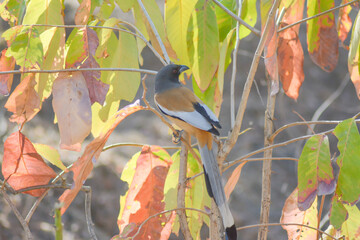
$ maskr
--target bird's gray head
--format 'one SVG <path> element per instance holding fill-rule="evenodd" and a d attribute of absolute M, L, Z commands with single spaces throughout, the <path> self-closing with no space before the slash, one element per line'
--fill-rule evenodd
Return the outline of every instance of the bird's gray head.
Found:
<path fill-rule="evenodd" d="M 155 78 L 155 92 L 158 93 L 172 88 L 181 86 L 180 82 L 179 81 L 179 75 L 184 71 L 188 70 L 190 68 L 184 65 L 169 64 L 161 69 L 157 74 Z"/>

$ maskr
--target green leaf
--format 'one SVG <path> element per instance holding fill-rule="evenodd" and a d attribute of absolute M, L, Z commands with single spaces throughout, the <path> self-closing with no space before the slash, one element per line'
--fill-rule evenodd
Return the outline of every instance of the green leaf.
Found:
<path fill-rule="evenodd" d="M 314 63 L 321 67 L 325 71 L 330 72 L 336 67 L 338 59 L 338 50 L 339 46 L 338 41 L 338 36 L 335 23 L 334 12 L 329 13 L 321 16 L 310 20 L 307 23 L 308 28 L 307 31 L 307 37 L 308 49 L 310 56 Z M 308 16 L 313 16 L 320 13 L 330 9 L 334 7 L 335 3 L 334 1 L 329 1 L 307 0 L 307 12 Z"/>
<path fill-rule="evenodd" d="M 208 87 L 205 91 L 202 91 L 197 84 L 197 82 L 193 81 L 193 90 L 196 96 L 198 96 L 202 102 L 206 104 L 214 113 L 216 109 L 216 103 L 215 99 L 216 95 L 216 90 L 218 82 L 217 78 L 215 76 L 211 81 L 209 86 Z"/>
<path fill-rule="evenodd" d="M 20 23 L 26 8 L 26 2 L 28 1 L 20 0 L 4 0 L 0 5 L 0 14 L 1 18 L 2 18 L 9 23 L 9 25 L 13 27 L 13 26 L 18 25 L 19 21 Z"/>
<path fill-rule="evenodd" d="M 46 0 L 48 1 L 40 0 L 32 0 L 27 2 L 28 3 L 23 21 L 23 24 L 40 24 L 59 25 L 64 25 L 63 14 L 63 0 Z M 37 27 L 41 33 L 43 31 L 49 27 Z"/>
<path fill-rule="evenodd" d="M 109 54 L 108 51 L 109 44 L 108 42 L 110 37 L 113 32 L 113 30 L 111 29 L 101 28 L 103 29 L 96 29 L 98 37 L 99 37 L 99 45 L 96 51 L 95 57 L 96 56 L 98 58 L 107 58 Z M 106 20 L 102 26 L 105 27 L 115 27 L 119 22 L 120 21 L 116 18 L 110 18 Z"/>
<path fill-rule="evenodd" d="M 267 20 L 269 11 L 270 11 L 273 1 L 274 0 L 261 0 L 260 3 L 261 22 L 262 29 L 263 29 Z"/>
<path fill-rule="evenodd" d="M 223 42 L 226 37 L 231 30 L 236 27 L 236 20 L 233 18 L 222 9 L 216 5 L 215 8 L 216 17 L 219 30 L 219 42 Z M 219 2 L 223 5 L 228 9 L 232 11 L 235 15 L 237 15 L 236 6 L 237 6 L 236 1 L 230 0 L 220 0 Z"/>
<path fill-rule="evenodd" d="M 116 3 L 120 8 L 123 12 L 128 12 L 134 5 L 136 1 L 137 0 L 115 0 Z"/>
<path fill-rule="evenodd" d="M 346 209 L 348 212 L 348 218 L 342 225 L 341 229 L 341 233 L 347 237 L 347 239 L 355 239 L 359 238 L 360 228 L 360 213 L 359 209 L 356 205 L 352 206 L 348 205 L 344 205 Z"/>
<path fill-rule="evenodd" d="M 65 46 L 65 52 L 66 58 L 65 65 L 66 63 L 66 68 L 70 68 L 75 66 L 75 64 L 79 64 L 80 63 L 87 57 L 86 52 L 85 41 L 84 37 L 85 33 L 85 28 L 74 28 L 70 35 L 66 41 Z"/>
<path fill-rule="evenodd" d="M 221 42 L 220 48 L 219 67 L 217 71 L 219 90 L 221 94 L 223 93 L 224 77 L 227 68 L 231 62 L 231 53 L 235 46 L 235 36 L 234 34 L 236 29 L 234 27 L 228 34 L 222 43 Z"/>
<path fill-rule="evenodd" d="M 38 68 L 41 66 L 43 59 L 43 47 L 39 37 L 39 32 L 35 29 L 29 28 L 25 28 L 19 33 L 18 33 L 12 42 L 6 53 L 7 57 L 13 56 L 15 58 L 17 65 L 27 68 L 31 68 L 33 67 Z"/>
<path fill-rule="evenodd" d="M 298 187 L 299 191 L 298 196 L 298 202 L 299 208 L 303 211 L 309 208 L 317 195 L 325 195 L 329 194 L 333 192 L 335 187 L 335 181 L 333 171 L 331 164 L 329 141 L 327 135 L 315 135 L 308 140 L 305 145 L 299 159 L 298 166 Z"/>
<path fill-rule="evenodd" d="M 187 34 L 188 26 L 190 21 L 191 15 L 194 10 L 197 0 L 184 0 L 180 1 L 176 0 L 166 0 L 165 3 L 165 23 L 169 41 L 170 41 L 171 45 L 175 51 L 179 61 L 174 62 L 180 63 L 184 65 L 190 65 L 188 56 L 187 51 Z"/>
<path fill-rule="evenodd" d="M 150 39 L 145 25 L 143 21 L 142 20 L 142 13 L 139 5 L 137 4 L 135 4 L 133 10 L 134 17 L 135 21 L 135 24 L 138 29 L 143 35 L 148 42 Z M 142 50 L 144 49 L 146 45 L 144 41 L 139 38 L 136 38 L 137 42 L 138 50 L 138 56 L 140 65 L 143 65 L 143 58 L 141 54 Z"/>
<path fill-rule="evenodd" d="M 190 180 L 187 184 L 188 188 L 185 194 L 185 207 L 189 208 L 204 209 L 205 206 L 210 207 L 211 203 L 210 197 L 208 196 L 205 183 L 204 176 L 202 175 Z M 177 151 L 172 157 L 173 163 L 169 170 L 168 175 L 166 179 L 164 188 L 165 198 L 164 198 L 166 210 L 176 208 L 177 204 L 177 197 L 178 179 L 180 159 L 180 151 Z M 187 210 L 186 212 L 188 219 L 189 228 L 193 238 L 196 239 L 200 239 L 200 230 L 204 222 L 209 225 L 207 217 L 203 214 L 195 211 Z M 187 172 L 187 176 L 191 177 L 203 171 L 202 167 L 193 156 L 189 151 L 187 162 L 188 164 Z M 177 234 L 179 229 L 178 220 L 175 220 L 175 223 L 173 227 L 173 232 Z M 198 151 L 194 149 L 198 155 L 199 157 Z"/>
<path fill-rule="evenodd" d="M 241 14 L 241 18 L 247 23 L 251 26 L 254 27 L 256 23 L 257 19 L 256 1 L 250 0 L 244 0 L 243 2 Z M 239 30 L 239 39 L 242 39 L 248 36 L 251 32 L 249 29 L 242 25 L 240 25 Z"/>
<path fill-rule="evenodd" d="M 337 163 L 340 169 L 339 172 L 338 181 L 336 190 L 336 194 L 341 197 L 341 199 L 344 203 L 348 203 L 353 204 L 359 199 L 360 195 L 360 160 L 359 162 L 360 150 L 359 146 L 360 142 L 360 136 L 354 118 L 350 118 L 338 124 L 334 131 L 335 136 L 338 138 L 338 144 L 337 146 L 340 152 L 340 154 L 337 159 Z"/>
<path fill-rule="evenodd" d="M 37 152 L 38 153 L 44 158 L 48 160 L 48 161 L 62 170 L 65 170 L 66 168 L 66 167 L 62 162 L 60 158 L 60 155 L 56 149 L 48 145 L 36 143 L 34 144 L 33 144 Z"/>
<path fill-rule="evenodd" d="M 219 34 L 217 24 L 216 17 L 213 6 L 210 1 L 199 0 L 195 7 L 195 11 L 193 15 L 193 35 L 192 39 L 194 52 L 189 51 L 190 60 L 192 64 L 192 68 L 193 74 L 198 85 L 201 91 L 205 91 L 209 86 L 215 74 L 218 67 L 219 61 Z"/>
<path fill-rule="evenodd" d="M 342 202 L 338 198 L 336 195 L 332 198 L 331 206 L 330 217 L 330 224 L 334 226 L 336 229 L 340 229 L 343 223 L 348 217 L 348 213 Z"/>
<path fill-rule="evenodd" d="M 348 58 L 348 67 L 351 79 L 355 87 L 357 94 L 357 95 L 360 100 L 360 12 L 359 12 L 353 25 L 352 33 L 351 37 L 349 53 Z"/>

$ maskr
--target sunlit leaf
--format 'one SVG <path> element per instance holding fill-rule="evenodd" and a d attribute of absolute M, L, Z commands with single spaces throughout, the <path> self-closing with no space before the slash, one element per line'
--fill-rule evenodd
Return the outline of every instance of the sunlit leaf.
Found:
<path fill-rule="evenodd" d="M 248 162 L 246 161 L 245 161 L 240 164 L 234 169 L 225 186 L 224 189 L 227 200 L 229 200 L 230 195 L 233 191 L 240 177 L 243 166 Z"/>
<path fill-rule="evenodd" d="M 40 100 L 38 95 L 34 89 L 36 83 L 34 78 L 35 74 L 27 74 L 24 78 L 12 93 L 5 104 L 5 108 L 14 114 L 8 119 L 12 122 L 16 122 L 19 124 L 29 121 L 39 112 L 40 108 Z"/>
<path fill-rule="evenodd" d="M 338 49 L 339 47 L 337 30 L 336 29 L 334 13 L 330 11 L 330 13 L 317 17 L 307 21 L 307 36 L 308 50 L 312 61 L 320 67 L 325 71 L 329 72 L 333 71 L 337 64 L 338 60 Z M 334 1 L 307 0 L 307 12 L 308 16 L 313 16 L 317 14 L 333 8 L 335 3 Z"/>
<path fill-rule="evenodd" d="M 132 8 L 136 1 L 137 0 L 115 0 L 115 1 L 120 8 L 123 12 L 127 12 Z"/>
<path fill-rule="evenodd" d="M 5 71 L 9 71 L 14 70 L 15 64 L 15 59 L 12 57 L 6 57 L 6 50 L 8 49 L 4 49 L 3 51 L 2 49 L 0 60 L 0 70 L 1 72 Z M 13 74 L 2 74 L 4 75 L 0 75 L 0 94 L 4 95 L 8 95 L 10 92 L 13 80 Z"/>
<path fill-rule="evenodd" d="M 339 172 L 338 181 L 336 189 L 336 195 L 339 196 L 344 203 L 349 203 L 353 204 L 359 199 L 360 195 L 360 162 L 358 158 L 360 155 L 360 147 L 359 149 L 360 137 L 359 132 L 355 122 L 355 118 L 350 118 L 338 124 L 333 133 L 338 139 L 338 144 L 337 146 L 340 152 L 340 154 L 337 159 L 337 163 L 340 169 Z"/>
<path fill-rule="evenodd" d="M 76 11 L 75 15 L 75 19 L 74 20 L 76 25 L 86 25 L 88 21 L 90 16 L 91 6 L 91 0 L 82 0 L 81 4 L 80 5 Z"/>
<path fill-rule="evenodd" d="M 60 158 L 60 155 L 56 149 L 48 145 L 36 143 L 35 142 L 34 147 L 38 153 L 39 154 L 44 158 L 48 160 L 48 161 L 62 170 L 65 170 L 66 168 L 66 167 L 62 162 Z"/>
<path fill-rule="evenodd" d="M 306 143 L 302 151 L 298 164 L 298 203 L 299 209 L 303 210 L 307 210 L 312 204 L 317 195 L 326 195 L 330 194 L 334 191 L 335 187 L 335 180 L 331 163 L 330 154 L 329 141 L 327 135 L 313 135 Z"/>
<path fill-rule="evenodd" d="M 140 154 L 138 153 L 134 155 L 124 170 L 124 175 L 121 176 L 121 180 L 127 182 L 130 187 L 125 196 L 120 196 L 120 203 L 121 207 L 119 216 L 118 217 L 118 226 L 121 234 L 129 223 L 136 223 L 137 227 L 133 228 L 132 231 L 127 233 L 127 236 L 132 237 L 138 230 L 138 226 L 151 216 L 164 210 L 165 204 L 163 201 L 164 196 L 163 191 L 166 176 L 171 165 L 172 161 L 170 157 L 165 150 L 157 146 L 144 146 Z M 133 239 L 168 239 L 171 233 L 171 231 L 162 232 L 165 225 L 174 215 L 170 213 L 170 216 L 162 215 L 152 218 L 140 229 L 139 234 Z M 158 157 L 157 154 L 153 154 L 153 152 L 161 152 L 161 155 L 165 157 L 163 158 Z"/>
<path fill-rule="evenodd" d="M 355 87 L 356 92 L 359 99 L 360 99 L 360 76 L 359 72 L 360 70 L 359 63 L 360 63 L 359 59 L 360 53 L 359 55 L 360 47 L 360 12 L 359 12 L 354 23 L 352 33 L 348 58 L 348 67 L 351 79 Z"/>
<path fill-rule="evenodd" d="M 351 29 L 352 23 L 352 21 L 349 15 L 349 12 L 350 14 L 352 8 L 350 4 L 346 6 L 339 9 L 338 26 L 337 24 L 338 35 L 341 42 L 344 43 Z M 347 3 L 351 1 L 349 0 L 343 0 L 342 3 L 342 5 Z"/>
<path fill-rule="evenodd" d="M 219 34 L 216 19 L 216 17 L 213 6 L 210 1 L 199 0 L 195 7 L 195 11 L 193 15 L 193 24 L 194 26 L 193 31 L 192 42 L 194 51 L 193 55 L 189 53 L 190 61 L 192 64 L 191 70 L 192 70 L 195 80 L 201 91 L 205 91 L 209 86 L 215 74 L 218 67 L 219 61 Z"/>
<path fill-rule="evenodd" d="M 196 0 L 185 0 L 181 1 L 175 0 L 169 0 L 165 2 L 165 21 L 166 29 L 168 36 L 171 45 L 175 51 L 178 58 L 178 63 L 185 65 L 190 65 L 188 56 L 187 51 L 187 35 L 188 25 L 190 21 L 191 15 L 194 10 L 195 6 L 197 2 Z"/>
<path fill-rule="evenodd" d="M 10 25 L 11 26 L 17 25 L 19 18 L 20 17 L 24 14 L 26 6 L 26 1 L 20 0 L 4 0 L 0 5 L 0 15 L 3 20 L 8 22 Z"/>
<path fill-rule="evenodd" d="M 243 0 L 242 3 L 241 19 L 242 19 L 251 26 L 254 27 L 256 23 L 257 19 L 256 1 L 250 0 Z M 239 39 L 242 39 L 248 36 L 251 32 L 249 29 L 241 24 L 240 23 L 239 32 Z"/>
<path fill-rule="evenodd" d="M 331 205 L 330 218 L 330 222 L 336 229 L 340 229 L 342 225 L 346 220 L 348 217 L 348 212 L 345 207 L 343 203 L 339 199 L 337 195 L 334 195 L 332 199 Z"/>
<path fill-rule="evenodd" d="M 64 23 L 63 16 L 63 5 L 62 7 L 63 1 L 61 0 L 46 0 L 48 1 L 40 0 L 32 0 L 28 2 L 26 9 L 26 13 L 23 20 L 22 24 L 42 24 L 57 25 L 61 25 Z M 47 27 L 36 27 L 40 32 L 44 31 Z"/>
<path fill-rule="evenodd" d="M 313 203 L 310 208 L 305 211 L 301 211 L 298 207 L 297 201 L 298 191 L 297 187 L 286 200 L 283 208 L 280 223 L 284 224 L 285 223 L 294 223 L 301 224 L 317 228 L 318 219 L 317 218 L 317 198 Z M 288 235 L 288 239 L 296 240 L 305 239 L 316 239 L 317 231 L 313 229 L 308 228 L 304 226 L 294 225 L 282 225 L 282 228 L 286 230 Z"/>
<path fill-rule="evenodd" d="M 11 134 L 6 140 L 4 144 L 4 152 L 2 166 L 2 174 L 7 181 L 14 190 L 35 186 L 48 184 L 50 180 L 56 176 L 56 173 L 48 166 L 46 164 L 41 157 L 36 151 L 30 140 L 25 137 L 20 131 L 18 131 Z M 37 189 L 24 192 L 33 196 L 38 197 L 42 195 L 46 189 Z"/>
<path fill-rule="evenodd" d="M 81 157 L 75 162 L 70 170 L 74 173 L 73 180 L 74 178 L 74 188 L 66 190 L 60 197 L 59 201 L 65 203 L 61 210 L 62 214 L 65 212 L 80 190 L 93 168 L 93 164 L 97 161 L 102 150 L 107 140 L 119 123 L 129 115 L 144 108 L 139 105 L 138 101 L 135 103 L 127 106 L 123 108 L 111 117 L 107 123 L 103 128 L 99 136 L 89 143 Z"/>
<path fill-rule="evenodd" d="M 61 141 L 60 148 L 69 150 L 80 151 L 82 142 L 89 134 L 91 130 L 91 105 L 88 91 L 85 80 L 81 72 L 72 72 L 68 73 L 60 73 L 58 77 L 54 82 L 53 87 L 53 98 L 52 105 L 58 121 L 58 123 Z"/>
<path fill-rule="evenodd" d="M 345 235 L 345 239 L 347 240 L 354 239 L 358 239 L 360 236 L 360 213 L 359 209 L 355 204 L 354 206 L 344 205 L 346 209 L 348 212 L 348 218 L 342 225 L 341 230 L 341 234 Z"/>

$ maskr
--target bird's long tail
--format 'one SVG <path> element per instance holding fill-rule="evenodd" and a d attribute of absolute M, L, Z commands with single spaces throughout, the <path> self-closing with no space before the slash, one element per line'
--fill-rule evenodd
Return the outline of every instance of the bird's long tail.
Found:
<path fill-rule="evenodd" d="M 227 239 L 232 240 L 237 240 L 237 234 L 235 225 L 233 217 L 230 211 L 229 206 L 227 202 L 221 177 L 216 156 L 213 149 L 209 149 L 208 144 L 205 144 L 202 148 L 199 143 L 199 147 L 201 158 L 203 163 L 205 179 L 208 193 L 210 197 L 214 198 L 215 202 L 219 209 L 222 217 L 226 232 Z M 216 145 L 214 142 L 212 145 Z"/>

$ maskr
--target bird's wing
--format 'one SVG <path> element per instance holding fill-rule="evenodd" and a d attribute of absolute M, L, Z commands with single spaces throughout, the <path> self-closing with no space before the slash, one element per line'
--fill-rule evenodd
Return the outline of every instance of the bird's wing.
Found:
<path fill-rule="evenodd" d="M 214 130 L 217 132 L 212 125 L 220 126 L 218 121 L 215 115 L 205 104 L 198 102 L 193 92 L 185 87 L 180 87 L 159 93 L 155 95 L 155 101 L 159 108 L 164 114 L 181 120 L 186 122 L 195 127 L 203 130 L 213 132 Z"/>

